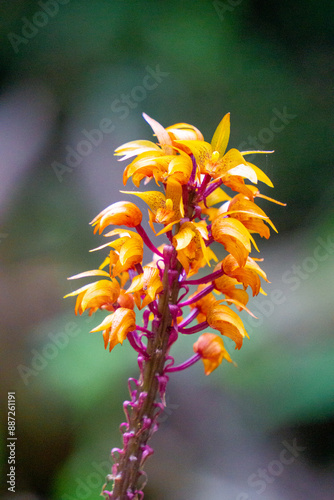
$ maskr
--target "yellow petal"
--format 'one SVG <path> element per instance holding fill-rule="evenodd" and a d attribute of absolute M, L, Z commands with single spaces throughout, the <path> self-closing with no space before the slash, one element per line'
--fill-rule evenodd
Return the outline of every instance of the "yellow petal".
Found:
<path fill-rule="evenodd" d="M 184 145 L 189 149 L 194 156 L 198 165 L 201 166 L 211 159 L 212 152 L 212 146 L 208 143 L 204 141 L 190 140 L 191 141 L 185 140 L 177 141 L 176 140 L 176 144 Z"/>
<path fill-rule="evenodd" d="M 174 157 L 169 164 L 168 169 L 168 176 L 172 176 L 176 180 L 182 185 L 187 184 L 191 175 L 193 166 L 190 157 L 182 152 L 180 153 L 182 154 Z"/>
<path fill-rule="evenodd" d="M 95 276 L 105 276 L 109 277 L 109 273 L 106 272 L 101 269 L 97 270 L 92 270 L 80 273 L 71 277 L 67 278 L 68 280 L 77 279 L 82 277 Z"/>
<path fill-rule="evenodd" d="M 239 310 L 244 310 L 251 316 L 256 319 L 258 319 L 245 305 L 244 303 L 237 299 L 230 297 L 227 296 L 225 299 L 221 299 L 220 298 L 219 303 L 224 301 L 236 305 Z M 235 289 L 235 292 L 244 292 L 244 290 L 239 289 Z M 221 292 L 224 293 L 224 292 L 225 291 Z"/>
<path fill-rule="evenodd" d="M 250 241 L 252 238 L 248 231 L 242 223 L 236 219 L 226 218 L 224 214 L 222 214 L 213 221 L 212 228 L 212 235 L 214 240 L 224 245 L 227 252 L 232 254 L 236 259 L 240 266 L 244 266 L 251 249 Z"/>
<path fill-rule="evenodd" d="M 228 174 L 233 175 L 241 176 L 241 177 L 249 179 L 252 183 L 256 184 L 258 179 L 256 174 L 253 168 L 248 165 L 244 164 L 237 165 L 239 166 L 234 167 L 228 171 Z"/>
<path fill-rule="evenodd" d="M 160 231 L 155 235 L 158 236 L 159 236 L 169 231 L 173 228 L 173 226 L 180 222 L 180 220 L 176 220 L 168 224 Z"/>
<path fill-rule="evenodd" d="M 173 152 L 172 145 L 172 141 L 168 133 L 162 125 L 158 122 L 150 117 L 145 113 L 143 113 L 143 116 L 147 123 L 150 125 L 154 132 L 159 142 L 164 148 L 166 154 L 172 154 Z"/>
<path fill-rule="evenodd" d="M 112 323 L 112 319 L 114 315 L 114 313 L 105 317 L 103 321 L 100 324 L 90 331 L 92 333 L 93 333 L 104 330 L 110 327 Z"/>
<path fill-rule="evenodd" d="M 209 308 L 207 315 L 207 322 L 212 328 L 220 331 L 222 335 L 224 335 L 230 338 L 234 341 L 236 345 L 236 349 L 240 349 L 242 345 L 244 337 L 248 337 L 248 335 L 241 320 L 238 315 L 227 306 L 221 305 L 214 305 Z"/>
<path fill-rule="evenodd" d="M 117 202 L 109 206 L 101 212 L 91 221 L 91 225 L 95 226 L 94 233 L 99 229 L 99 234 L 109 225 L 124 225 L 128 227 L 134 227 L 140 224 L 142 219 L 142 214 L 139 208 L 134 204 L 130 202 L 123 201 Z"/>
<path fill-rule="evenodd" d="M 257 193 L 256 196 L 257 197 L 265 199 L 276 204 L 278 204 L 282 206 L 286 206 L 288 204 L 280 202 L 267 196 Z"/>
<path fill-rule="evenodd" d="M 121 345 L 129 332 L 134 330 L 136 326 L 135 321 L 135 314 L 133 310 L 121 307 L 112 314 L 107 316 L 100 325 L 91 330 L 91 333 L 104 330 L 105 348 L 109 341 L 109 350 L 111 351 L 116 344 L 121 343 Z"/>
<path fill-rule="evenodd" d="M 115 150 L 115 156 L 124 156 L 124 158 L 121 158 L 120 161 L 124 161 L 131 157 L 136 156 L 142 153 L 151 151 L 155 151 L 162 152 L 158 145 L 150 141 L 144 140 L 138 140 L 136 141 L 132 141 L 122 145 Z"/>
<path fill-rule="evenodd" d="M 63 298 L 65 298 L 77 295 L 87 290 L 91 285 L 92 284 L 89 284 L 85 285 L 76 290 L 65 295 Z"/>
<path fill-rule="evenodd" d="M 117 228 L 109 232 L 104 235 L 106 237 L 114 236 L 115 235 L 120 235 L 122 239 L 123 238 L 127 237 L 137 239 L 141 239 L 141 237 L 137 234 L 139 233 L 130 230 L 122 229 L 117 229 Z"/>
<path fill-rule="evenodd" d="M 178 233 L 174 236 L 173 241 L 175 240 L 176 242 L 176 247 L 175 245 L 176 250 L 180 250 L 188 246 L 191 241 L 195 236 L 195 231 L 186 223 L 182 225 Z"/>
<path fill-rule="evenodd" d="M 248 218 L 251 223 L 252 218 L 260 218 L 265 220 L 274 230 L 274 231 L 278 232 L 276 228 L 272 222 L 262 209 L 253 202 L 247 199 L 243 196 L 239 194 L 235 196 L 232 200 L 229 205 L 230 211 L 225 214 L 234 212 L 233 216 L 243 222 L 248 229 L 253 229 L 247 226 Z"/>
<path fill-rule="evenodd" d="M 226 152 L 224 156 L 219 160 L 217 162 L 215 166 L 211 167 L 212 171 L 212 176 L 216 179 L 223 176 L 230 172 L 230 170 L 241 165 L 246 164 L 246 162 L 239 151 L 235 147 Z"/>
<path fill-rule="evenodd" d="M 274 150 L 269 151 L 255 150 L 251 150 L 249 151 L 245 151 L 241 152 L 242 155 L 253 154 L 267 154 L 274 153 Z"/>
<path fill-rule="evenodd" d="M 257 176 L 258 180 L 266 184 L 271 187 L 274 187 L 273 183 L 271 181 L 267 175 L 259 168 L 255 165 L 249 162 L 247 162 L 247 166 L 248 164 L 255 172 Z"/>
<path fill-rule="evenodd" d="M 143 256 L 143 245 L 142 241 L 137 240 L 133 240 L 129 238 L 122 246 L 119 252 L 119 261 L 121 265 L 121 271 L 124 271 L 128 269 L 138 263 L 141 263 Z M 115 271 L 117 263 L 114 270 Z"/>
<path fill-rule="evenodd" d="M 155 215 L 157 211 L 157 210 L 165 206 L 165 196 L 163 193 L 156 191 L 137 192 L 131 191 L 121 191 L 121 193 L 129 194 L 137 196 L 147 203 L 147 204 L 150 208 Z"/>
<path fill-rule="evenodd" d="M 174 178 L 170 178 L 167 180 L 166 191 L 166 200 L 168 199 L 172 200 L 173 204 L 174 214 L 173 219 L 175 220 L 184 217 L 184 212 L 182 192 L 182 187 Z"/>
<path fill-rule="evenodd" d="M 186 123 L 178 123 L 166 128 L 167 131 L 173 140 L 204 140 L 202 133 L 194 126 Z"/>
<path fill-rule="evenodd" d="M 203 219 L 202 221 L 192 223 L 196 229 L 200 234 L 202 238 L 207 240 L 209 239 L 207 227 L 206 223 Z"/>
<path fill-rule="evenodd" d="M 82 312 L 91 307 L 99 307 L 105 303 L 109 304 L 113 304 L 117 299 L 119 295 L 120 289 L 119 284 L 117 280 L 100 280 L 89 287 L 83 297 L 81 302 Z"/>
<path fill-rule="evenodd" d="M 224 192 L 221 188 L 216 188 L 210 195 L 206 197 L 206 204 L 209 208 L 210 207 L 218 203 L 221 203 L 226 201 L 231 200 L 231 197 Z"/>
<path fill-rule="evenodd" d="M 210 333 L 203 333 L 199 338 L 193 347 L 195 353 L 201 354 L 200 355 L 204 365 L 205 374 L 208 375 L 219 366 L 224 358 L 229 362 L 233 362 L 229 354 L 225 348 L 223 341 L 220 336 Z"/>
<path fill-rule="evenodd" d="M 213 136 L 211 143 L 212 151 L 218 151 L 221 157 L 223 156 L 226 150 L 230 135 L 230 113 L 227 113 L 223 118 L 217 128 Z"/>

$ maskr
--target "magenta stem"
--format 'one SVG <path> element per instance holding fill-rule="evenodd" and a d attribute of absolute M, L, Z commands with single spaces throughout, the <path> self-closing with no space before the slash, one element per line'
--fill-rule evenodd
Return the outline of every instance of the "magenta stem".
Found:
<path fill-rule="evenodd" d="M 219 180 L 211 184 L 205 191 L 203 195 L 203 197 L 204 199 L 216 189 L 222 184 L 222 179 L 219 179 Z"/>
<path fill-rule="evenodd" d="M 129 339 L 130 344 L 137 352 L 142 354 L 143 355 L 146 360 L 147 358 L 148 360 L 149 356 L 146 351 L 144 346 L 137 337 L 135 333 L 133 332 L 129 332 L 127 336 L 128 341 Z"/>
<path fill-rule="evenodd" d="M 139 225 L 135 226 L 135 228 L 138 233 L 142 238 L 147 247 L 156 254 L 161 257 L 163 257 L 163 254 L 157 249 L 148 236 L 146 232 L 140 223 Z"/>
<path fill-rule="evenodd" d="M 171 373 L 172 372 L 176 372 L 184 370 L 188 368 L 197 362 L 197 361 L 201 359 L 200 353 L 199 355 L 198 353 L 194 355 L 193 356 L 183 363 L 177 366 L 169 367 L 166 368 L 165 372 Z"/>
<path fill-rule="evenodd" d="M 199 323 L 199 324 L 189 328 L 180 328 L 179 326 L 179 332 L 183 334 L 193 334 L 203 330 L 209 327 L 209 325 L 206 320 L 205 322 L 204 322 Z"/>
<path fill-rule="evenodd" d="M 147 334 L 150 338 L 154 336 L 153 332 L 144 327 L 141 327 L 136 325 L 136 330 L 140 331 Z"/>
<path fill-rule="evenodd" d="M 214 285 L 209 285 L 209 286 L 199 292 L 192 297 L 185 301 L 178 304 L 179 307 L 182 307 L 187 306 L 196 302 L 212 291 L 214 289 Z"/>
<path fill-rule="evenodd" d="M 211 177 L 209 174 L 205 174 L 203 181 L 198 191 L 197 198 L 197 202 L 201 201 L 203 197 L 202 195 L 211 179 Z"/>
<path fill-rule="evenodd" d="M 199 308 L 195 307 L 190 313 L 183 321 L 179 323 L 178 328 L 182 328 L 186 326 L 190 323 L 195 319 L 199 312 Z"/>
<path fill-rule="evenodd" d="M 182 286 L 183 285 L 192 285 L 190 284 L 196 285 L 205 284 L 221 277 L 224 273 L 223 269 L 216 271 L 202 278 L 197 279 L 193 280 L 187 280 L 181 281 Z"/>

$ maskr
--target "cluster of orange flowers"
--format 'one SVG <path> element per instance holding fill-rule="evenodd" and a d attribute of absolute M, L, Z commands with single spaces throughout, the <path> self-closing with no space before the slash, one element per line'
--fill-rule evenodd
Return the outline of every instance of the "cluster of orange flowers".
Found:
<path fill-rule="evenodd" d="M 239 310 L 252 314 L 247 307 L 248 297 L 247 289 L 251 289 L 253 296 L 262 293 L 260 278 L 268 281 L 265 273 L 256 262 L 261 260 L 249 257 L 253 247 L 258 250 L 253 234 L 258 233 L 261 237 L 270 238 L 270 227 L 276 231 L 275 227 L 263 210 L 256 205 L 255 198 L 272 199 L 260 194 L 257 184 L 258 180 L 272 187 L 271 181 L 264 172 L 245 159 L 246 155 L 269 151 L 252 151 L 240 152 L 234 148 L 227 150 L 230 132 L 230 115 L 226 114 L 217 128 L 210 143 L 206 142 L 197 128 L 184 122 L 165 128 L 150 117 L 143 115 L 156 135 L 158 143 L 145 140 L 132 141 L 116 149 L 115 154 L 124 160 L 133 159 L 125 169 L 123 179 L 125 185 L 130 178 L 136 187 L 153 179 L 160 190 L 136 191 L 122 191 L 141 198 L 148 206 L 150 228 L 157 234 L 166 234 L 167 245 L 176 251 L 179 288 L 187 291 L 191 285 L 198 285 L 197 291 L 186 300 L 178 300 L 173 306 L 173 328 L 178 333 L 189 334 L 211 328 L 232 339 L 239 350 L 247 333 L 239 316 L 230 306 L 234 305 Z M 127 338 L 138 352 L 145 355 L 145 345 L 141 338 L 150 332 L 149 323 L 155 315 L 159 298 L 164 294 L 163 275 L 167 263 L 163 246 L 156 248 L 141 224 L 143 214 L 134 203 L 123 201 L 112 204 L 93 219 L 94 232 L 102 233 L 108 226 L 118 226 L 103 235 L 109 238 L 116 237 L 97 249 L 109 248 L 108 255 L 99 268 L 76 275 L 69 279 L 94 276 L 101 278 L 67 295 L 77 296 L 75 312 L 81 314 L 87 310 L 90 315 L 99 309 L 110 312 L 92 332 L 102 331 L 105 344 L 110 350 Z M 232 362 L 221 336 L 211 333 L 203 333 L 194 345 L 195 354 L 190 364 L 202 358 L 206 374 L 210 373 L 225 359 Z M 196 279 L 191 278 L 204 266 L 210 266 L 213 260 L 216 264 L 209 276 Z M 228 254 L 220 261 L 210 247 L 213 242 L 223 246 Z M 136 324 L 135 308 L 140 310 L 148 306 L 149 310 L 141 327 Z M 154 259 L 150 264 L 143 266 L 144 243 L 153 251 Z M 189 315 L 183 319 L 183 307 L 191 306 Z M 170 364 L 166 372 L 176 371 L 186 366 L 174 367 Z M 198 325 L 187 327 L 196 318 Z M 228 188 L 229 195 L 222 187 Z M 219 294 L 225 297 L 219 300 Z"/>

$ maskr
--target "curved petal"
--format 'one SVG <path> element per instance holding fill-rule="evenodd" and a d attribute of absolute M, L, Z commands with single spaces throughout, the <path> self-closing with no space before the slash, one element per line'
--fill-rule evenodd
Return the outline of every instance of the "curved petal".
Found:
<path fill-rule="evenodd" d="M 173 140 L 204 140 L 202 133 L 194 126 L 186 123 L 178 123 L 166 128 L 167 131 Z"/>
<path fill-rule="evenodd" d="M 224 358 L 229 362 L 233 362 L 229 354 L 225 348 L 223 341 L 220 336 L 210 333 L 203 333 L 199 338 L 193 346 L 194 352 L 200 355 L 204 365 L 205 374 L 208 375 L 219 366 Z"/>
<path fill-rule="evenodd" d="M 137 196 L 147 203 L 147 204 L 150 208 L 155 215 L 157 211 L 157 210 L 165 206 L 165 202 L 166 198 L 164 194 L 158 191 L 134 192 L 136 191 L 121 191 L 121 193 L 134 195 Z"/>
<path fill-rule="evenodd" d="M 109 273 L 100 269 L 96 270 L 94 270 L 86 271 L 70 277 L 66 279 L 70 280 L 84 277 L 93 276 L 102 276 L 109 277 Z"/>
<path fill-rule="evenodd" d="M 266 184 L 271 187 L 275 187 L 274 186 L 272 182 L 266 174 L 259 168 L 255 165 L 249 162 L 247 162 L 247 165 L 251 167 L 253 169 L 257 176 L 258 180 Z"/>
<path fill-rule="evenodd" d="M 96 233 L 98 229 L 99 234 L 109 225 L 123 225 L 127 227 L 134 227 L 140 224 L 142 219 L 142 214 L 139 208 L 134 204 L 130 202 L 124 201 L 120 201 L 122 202 L 117 202 L 109 206 L 101 212 L 91 221 L 90 225 L 96 226 L 94 229 L 94 233 Z"/>
<path fill-rule="evenodd" d="M 239 220 L 230 218 L 226 218 L 224 214 L 222 214 L 213 221 L 212 228 L 212 235 L 214 240 L 224 245 L 227 252 L 232 254 L 236 259 L 240 266 L 244 266 L 251 249 L 250 239 L 251 239 L 249 232 Z"/>
<path fill-rule="evenodd" d="M 258 179 L 255 170 L 249 165 L 243 164 L 241 164 L 237 166 L 232 168 L 228 171 L 228 174 L 233 175 L 242 176 L 240 177 L 246 178 L 252 182 L 252 183 L 256 184 Z"/>
<path fill-rule="evenodd" d="M 193 228 L 188 224 L 192 224 L 190 223 L 186 223 L 181 226 L 181 227 L 178 233 L 174 236 L 173 240 L 174 242 L 176 241 L 175 249 L 177 250 L 181 250 L 187 247 L 191 241 L 195 236 L 195 232 Z"/>
<path fill-rule="evenodd" d="M 223 118 L 217 128 L 213 136 L 211 143 L 212 151 L 218 151 L 221 157 L 223 156 L 226 150 L 230 135 L 230 113 L 227 113 Z"/>
<path fill-rule="evenodd" d="M 150 141 L 144 140 L 138 140 L 136 141 L 132 141 L 124 144 L 116 149 L 114 155 L 117 156 L 125 156 L 122 158 L 118 161 L 123 161 L 140 154 L 145 152 L 149 152 L 154 151 L 161 152 L 161 148 L 156 144 Z"/>
<path fill-rule="evenodd" d="M 190 140 L 182 140 L 180 141 L 176 141 L 176 143 L 187 147 L 195 157 L 196 161 L 199 166 L 204 166 L 206 162 L 211 159 L 212 152 L 212 146 L 208 143 L 204 141 Z"/>
<path fill-rule="evenodd" d="M 222 335 L 224 335 L 230 338 L 234 341 L 236 345 L 236 349 L 240 349 L 242 345 L 244 337 L 248 337 L 248 335 L 241 320 L 238 315 L 227 306 L 221 305 L 214 305 L 208 310 L 207 317 L 207 322 L 212 328 L 220 331 Z"/>
<path fill-rule="evenodd" d="M 168 176 L 172 176 L 178 182 L 183 185 L 187 184 L 191 175 L 193 167 L 191 159 L 188 155 L 182 154 L 183 155 L 178 155 L 173 158 L 169 164 L 168 169 Z"/>
<path fill-rule="evenodd" d="M 163 146 L 164 150 L 165 150 L 166 154 L 173 154 L 172 143 L 172 141 L 168 133 L 164 127 L 158 122 L 150 117 L 145 113 L 143 113 L 143 116 L 147 123 L 150 125 L 154 132 L 161 146 Z"/>

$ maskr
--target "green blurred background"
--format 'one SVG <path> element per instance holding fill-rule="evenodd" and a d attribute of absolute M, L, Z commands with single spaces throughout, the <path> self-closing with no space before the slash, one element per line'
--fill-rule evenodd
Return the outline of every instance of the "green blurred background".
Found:
<path fill-rule="evenodd" d="M 74 300 L 61 298 L 74 288 L 66 277 L 97 266 L 102 256 L 87 252 L 103 240 L 93 236 L 88 223 L 102 208 L 120 199 L 122 167 L 113 156 L 114 148 L 133 139 L 151 139 L 151 131 L 140 115 L 144 111 L 166 126 L 183 121 L 196 125 L 208 141 L 225 112 L 231 112 L 232 127 L 230 146 L 246 149 L 275 149 L 275 154 L 252 159 L 272 178 L 276 189 L 262 188 L 263 193 L 287 203 L 287 207 L 261 203 L 280 231 L 268 241 L 259 241 L 264 268 L 272 282 L 250 307 L 259 319 L 243 318 L 251 337 L 239 353 L 229 349 L 239 368 L 224 364 L 207 379 L 200 365 L 170 379 L 166 410 L 161 418 L 161 428 L 151 441 L 156 453 L 146 464 L 149 477 L 145 499 L 166 500 L 210 499 L 243 500 L 291 500 L 332 499 L 334 495 L 333 368 L 334 189 L 332 144 L 333 126 L 333 1 L 287 0 L 162 1 L 52 0 L 46 1 L 0 0 L 1 18 L 0 108 L 1 306 L 3 442 L 2 452 L 3 478 L 8 472 L 6 440 L 7 391 L 16 391 L 17 431 L 16 493 L 9 492 L 4 480 L 2 499 L 97 499 L 110 466 L 109 449 L 120 444 L 118 425 L 123 420 L 122 402 L 127 396 L 127 377 L 137 375 L 136 357 L 125 343 L 110 354 L 104 350 L 100 336 L 88 333 L 100 318 L 74 317 Z M 180 361 L 191 355 L 193 339 L 182 339 L 174 356 Z M 289 463 L 282 461 L 287 444 L 295 447 Z M 103 133 L 95 134 L 102 123 Z"/>

